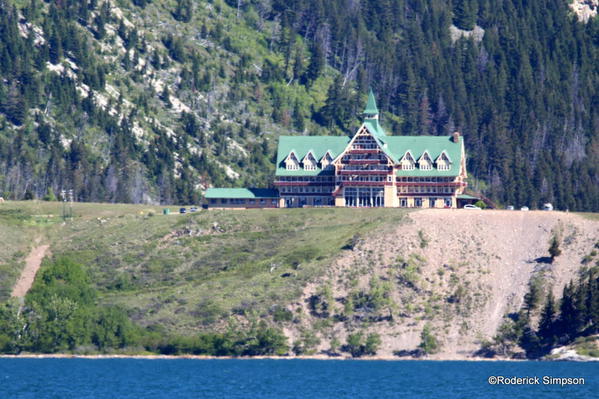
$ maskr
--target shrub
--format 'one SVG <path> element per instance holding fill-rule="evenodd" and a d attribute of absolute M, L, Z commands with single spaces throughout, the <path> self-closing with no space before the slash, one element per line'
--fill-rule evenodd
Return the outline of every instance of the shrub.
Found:
<path fill-rule="evenodd" d="M 364 341 L 363 332 L 359 332 L 348 335 L 346 343 L 343 349 L 345 352 L 349 352 L 353 357 L 358 357 L 362 356 L 364 350 L 363 339 Z"/>
<path fill-rule="evenodd" d="M 418 235 L 420 242 L 420 248 L 424 249 L 425 248 L 428 246 L 429 241 L 428 239 L 422 230 L 420 230 L 418 231 Z"/>
<path fill-rule="evenodd" d="M 421 342 L 418 348 L 422 349 L 425 354 L 433 354 L 439 352 L 439 343 L 436 337 L 432 334 L 430 324 L 426 324 L 423 329 L 421 333 Z"/>
<path fill-rule="evenodd" d="M 292 351 L 297 355 L 313 355 L 316 351 L 316 347 L 320 344 L 321 340 L 317 336 L 312 330 L 303 330 L 300 336 L 300 339 L 295 342 L 294 343 Z"/>
<path fill-rule="evenodd" d="M 367 336 L 364 349 L 364 353 L 368 355 L 374 355 L 376 354 L 381 343 L 381 339 L 379 334 L 377 333 L 371 333 Z"/>
<path fill-rule="evenodd" d="M 357 332 L 352 334 L 348 335 L 346 344 L 343 346 L 342 350 L 350 353 L 354 357 L 360 357 L 366 355 L 374 355 L 376 354 L 381 343 L 380 335 L 376 333 L 369 333 L 365 340 L 363 332 Z"/>
<path fill-rule="evenodd" d="M 558 235 L 554 234 L 550 242 L 549 252 L 551 259 L 552 263 L 556 257 L 560 256 L 562 252 L 560 248 L 560 240 Z"/>
<path fill-rule="evenodd" d="M 274 308 L 273 315 L 273 320 L 276 322 L 288 322 L 292 320 L 293 318 L 293 313 L 289 310 L 285 308 L 278 306 Z"/>
<path fill-rule="evenodd" d="M 474 205 L 482 209 L 484 209 L 488 206 L 487 205 L 484 201 L 480 200 L 478 200 Z"/>

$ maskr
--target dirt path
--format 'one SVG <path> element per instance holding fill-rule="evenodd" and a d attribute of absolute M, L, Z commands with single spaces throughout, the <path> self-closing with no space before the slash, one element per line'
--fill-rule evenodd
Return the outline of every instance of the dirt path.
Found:
<path fill-rule="evenodd" d="M 13 289 L 11 296 L 14 297 L 24 297 L 33 284 L 34 279 L 43 259 L 48 251 L 50 245 L 42 245 L 34 248 L 26 258 L 26 265 L 22 272 Z"/>

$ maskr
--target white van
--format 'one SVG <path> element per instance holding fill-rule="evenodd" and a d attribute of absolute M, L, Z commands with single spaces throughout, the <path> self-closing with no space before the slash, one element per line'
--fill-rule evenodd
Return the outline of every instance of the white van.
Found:
<path fill-rule="evenodd" d="M 553 205 L 550 203 L 545 203 L 542 208 L 542 210 L 549 211 L 553 211 Z"/>

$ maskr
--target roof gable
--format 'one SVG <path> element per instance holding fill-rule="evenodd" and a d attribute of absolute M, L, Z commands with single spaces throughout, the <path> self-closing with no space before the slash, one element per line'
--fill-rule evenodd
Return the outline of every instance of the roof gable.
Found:
<path fill-rule="evenodd" d="M 462 141 L 455 143 L 450 136 L 387 136 L 386 139 L 388 145 L 389 151 L 396 155 L 396 157 L 401 158 L 409 151 L 414 160 L 420 159 L 426 151 L 432 160 L 436 160 L 443 152 L 451 160 L 461 160 L 462 156 Z M 432 170 L 417 171 L 412 170 L 408 171 L 398 171 L 397 176 L 415 176 L 420 174 L 424 176 L 433 174 L 438 175 L 457 176 L 460 172 L 460 162 L 451 161 L 451 167 L 447 170 L 439 171 L 435 168 Z"/>
<path fill-rule="evenodd" d="M 278 145 L 276 171 L 276 176 L 297 175 L 297 176 L 304 175 L 306 176 L 317 175 L 323 171 L 318 168 L 314 170 L 307 171 L 303 170 L 289 171 L 285 169 L 284 161 L 292 150 L 298 159 L 304 159 L 307 154 L 311 152 L 316 161 L 321 160 L 327 152 L 334 158 L 338 155 L 343 152 L 350 140 L 348 136 L 280 136 Z"/>

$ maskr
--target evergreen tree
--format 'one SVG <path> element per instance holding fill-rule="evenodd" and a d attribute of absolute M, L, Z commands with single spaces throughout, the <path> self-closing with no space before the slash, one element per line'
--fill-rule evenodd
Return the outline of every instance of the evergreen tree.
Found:
<path fill-rule="evenodd" d="M 541 337 L 541 342 L 543 346 L 548 347 L 552 347 L 555 342 L 557 333 L 556 328 L 556 317 L 555 300 L 553 294 L 550 289 L 549 295 L 548 293 L 546 300 L 545 305 L 541 314 L 541 318 L 539 322 L 539 326 L 538 330 L 537 335 Z"/>
<path fill-rule="evenodd" d="M 307 69 L 305 74 L 303 75 L 302 84 L 309 85 L 318 78 L 323 71 L 326 64 L 326 58 L 324 50 L 320 44 L 316 43 L 312 46 L 310 62 Z"/>

